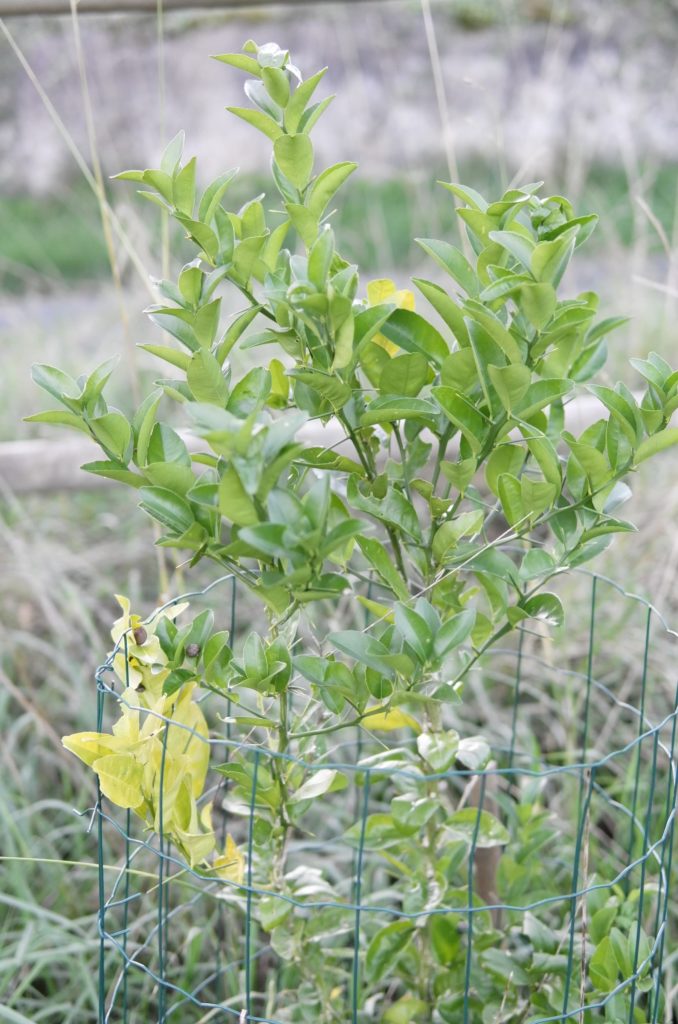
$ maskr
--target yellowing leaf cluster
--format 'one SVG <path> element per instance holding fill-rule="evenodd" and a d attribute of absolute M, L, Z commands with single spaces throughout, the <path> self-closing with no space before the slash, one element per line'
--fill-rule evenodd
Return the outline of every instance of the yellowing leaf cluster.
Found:
<path fill-rule="evenodd" d="M 151 831 L 170 839 L 193 867 L 206 861 L 218 848 L 211 820 L 213 807 L 209 804 L 199 810 L 198 803 L 204 791 L 210 756 L 209 732 L 205 717 L 194 697 L 196 683 L 189 682 L 170 694 L 162 694 L 162 684 L 168 673 L 167 669 L 156 670 L 166 659 L 152 630 L 153 623 L 143 625 L 147 633 L 143 643 L 128 644 L 128 657 L 134 657 L 135 686 L 130 684 L 120 697 L 120 715 L 110 732 L 83 732 L 63 737 L 62 744 L 96 772 L 102 794 L 116 806 L 133 811 Z M 213 866 L 221 877 L 239 884 L 243 876 L 243 857 L 229 835 L 223 854 L 218 854 Z M 115 624 L 112 633 L 117 645 L 126 631 L 136 629 L 142 620 L 130 614 L 128 599 L 118 598 L 124 614 Z M 182 608 L 178 606 L 171 610 L 175 616 Z"/>

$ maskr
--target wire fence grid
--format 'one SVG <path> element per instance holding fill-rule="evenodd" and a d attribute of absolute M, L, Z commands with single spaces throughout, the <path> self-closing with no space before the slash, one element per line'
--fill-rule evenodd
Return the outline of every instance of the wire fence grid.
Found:
<path fill-rule="evenodd" d="M 426 774 L 393 752 L 408 748 L 409 739 L 383 739 L 355 726 L 283 753 L 269 748 L 256 732 L 244 740 L 233 737 L 230 717 L 206 739 L 188 728 L 186 734 L 210 745 L 211 759 L 240 765 L 240 783 L 221 777 L 207 793 L 221 837 L 231 832 L 245 859 L 242 879 L 226 880 L 189 865 L 172 846 L 163 829 L 164 756 L 170 731 L 187 727 L 158 715 L 163 734 L 158 835 L 148 835 L 130 813 L 113 808 L 100 794 L 94 812 L 99 850 L 99 1023 L 229 1021 L 286 1024 L 291 1021 L 334 1020 L 352 1024 L 391 1019 L 364 993 L 365 959 L 371 936 L 391 922 L 411 922 L 419 932 L 440 917 L 455 947 L 462 987 L 452 1011 L 432 1019 L 477 1024 L 486 1019 L 478 1009 L 485 987 L 488 934 L 499 948 L 508 936 L 560 923 L 560 943 L 551 956 L 564 993 L 559 1010 L 529 1016 L 530 1024 L 611 1019 L 608 1009 L 623 994 L 626 1022 L 664 1020 L 663 963 L 667 942 L 677 780 L 675 751 L 678 696 L 666 708 L 652 690 L 653 648 L 661 634 L 675 639 L 651 604 L 592 574 L 588 637 L 576 661 L 558 666 L 542 639 L 522 630 L 516 645 L 493 651 L 478 668 L 461 716 L 490 736 L 493 760 L 481 771 L 457 768 Z M 392 836 L 375 826 L 399 793 L 424 797 L 471 793 L 468 829 L 459 865 L 467 882 L 436 897 L 433 888 L 398 896 L 393 887 Z M 515 809 L 538 793 L 562 851 L 557 869 L 541 860 L 539 847 L 529 855 L 521 892 L 510 892 L 500 866 L 511 846 L 485 849 L 479 837 L 486 807 L 507 822 Z M 628 942 L 631 968 L 603 994 L 589 1000 L 591 960 L 587 953 L 587 905 L 615 892 L 633 900 Z M 281 767 L 309 780 L 330 769 L 346 776 L 347 788 L 312 801 L 273 858 L 274 838 L 259 831 L 259 809 L 268 810 L 270 780 Z M 115 649 L 96 673 L 98 731 L 122 698 L 111 678 Z M 607 641 L 606 624 L 615 599 L 628 640 L 621 651 Z M 478 877 L 494 857 L 496 891 L 480 899 Z M 323 984 L 324 991 L 314 991 L 297 964 L 301 949 Z M 636 700 L 629 700 L 620 683 L 631 666 L 638 679 Z M 236 585 L 232 579 L 229 615 L 234 628 L 238 622 Z M 397 991 L 398 966 L 384 978 L 385 993 Z M 576 724 L 566 747 L 559 731 L 567 717 Z M 425 857 L 426 825 L 413 836 Z M 629 660 L 629 638 L 637 640 L 637 655 Z M 491 692 L 489 711 L 482 695 Z"/>

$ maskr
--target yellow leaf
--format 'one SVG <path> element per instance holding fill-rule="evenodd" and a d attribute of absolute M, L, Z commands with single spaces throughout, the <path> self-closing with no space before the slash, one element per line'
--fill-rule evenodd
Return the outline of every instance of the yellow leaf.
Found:
<path fill-rule="evenodd" d="M 214 833 L 188 832 L 176 828 L 171 834 L 172 840 L 180 849 L 193 868 L 199 863 L 206 860 L 215 848 L 216 843 Z"/>
<path fill-rule="evenodd" d="M 160 771 L 157 772 L 154 782 L 153 799 L 155 813 L 154 826 L 155 833 L 172 834 L 176 831 L 198 832 L 197 817 L 195 810 L 195 803 L 190 790 L 190 777 L 183 776 L 180 764 L 166 754 L 163 773 L 162 826 L 161 830 L 160 812 L 161 808 L 160 795 Z"/>
<path fill-rule="evenodd" d="M 174 619 L 189 606 L 186 602 L 173 605 L 156 613 L 147 623 L 137 614 L 131 614 L 131 607 L 129 599 L 122 595 L 115 595 L 123 614 L 115 621 L 111 631 L 111 637 L 116 645 L 120 644 L 120 650 L 114 658 L 113 666 L 118 678 L 128 686 L 139 688 L 142 684 L 147 690 L 154 687 L 156 691 L 160 688 L 149 671 L 152 666 L 164 666 L 167 660 L 155 632 L 158 622 L 164 618 Z M 134 633 L 138 629 L 142 631 L 141 635 Z"/>
<path fill-rule="evenodd" d="M 62 738 L 62 743 L 65 748 L 74 754 L 89 767 L 98 759 L 116 751 L 116 741 L 114 737 L 109 735 L 95 732 L 83 732 L 76 734 L 72 734 Z"/>
<path fill-rule="evenodd" d="M 393 731 L 408 727 L 417 733 L 421 733 L 421 726 L 412 716 L 397 708 L 381 710 L 379 706 L 366 709 L 364 718 L 361 724 L 370 731 Z"/>
<path fill-rule="evenodd" d="M 201 795 L 209 767 L 210 747 L 208 740 L 208 727 L 203 712 L 197 704 L 191 700 L 194 684 L 183 688 L 171 718 L 182 727 L 170 727 L 167 744 L 169 750 L 182 758 L 185 771 L 191 775 L 193 796 L 197 798 Z"/>
<path fill-rule="evenodd" d="M 367 292 L 368 302 L 370 306 L 388 302 L 393 303 L 397 308 L 411 311 L 415 309 L 415 298 L 414 293 L 406 289 L 398 290 L 391 279 L 377 279 L 367 283 Z M 391 355 L 395 355 L 398 351 L 398 346 L 389 340 L 383 334 L 379 333 L 372 338 L 374 343 L 382 347 Z"/>
<path fill-rule="evenodd" d="M 117 743 L 118 750 L 128 750 L 139 742 L 140 735 L 139 728 L 139 711 L 122 704 L 121 714 L 120 718 L 113 725 L 112 730 Z"/>
<path fill-rule="evenodd" d="M 376 279 L 367 283 L 367 294 L 369 305 L 372 306 L 390 301 L 396 290 L 396 285 L 391 279 Z"/>
<path fill-rule="evenodd" d="M 92 766 L 98 776 L 101 789 L 104 795 L 119 807 L 133 809 L 141 806 L 144 802 L 144 796 L 142 788 L 143 774 L 143 768 L 135 759 L 133 755 L 128 753 L 107 755 L 96 760 Z"/>
<path fill-rule="evenodd" d="M 221 878 L 239 885 L 243 882 L 245 870 L 245 858 L 230 834 L 227 834 L 226 841 L 223 854 L 219 855 L 213 862 L 213 868 L 217 875 Z"/>

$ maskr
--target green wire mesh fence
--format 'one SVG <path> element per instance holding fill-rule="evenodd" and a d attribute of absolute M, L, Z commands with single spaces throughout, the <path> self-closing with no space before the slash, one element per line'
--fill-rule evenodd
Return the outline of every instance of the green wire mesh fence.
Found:
<path fill-rule="evenodd" d="M 215 704 L 209 739 L 162 715 L 153 724 L 162 737 L 157 836 L 100 796 L 95 811 L 99 847 L 100 1023 L 229 1021 L 286 1024 L 297 1021 L 396 1024 L 584 1021 L 653 1022 L 672 1020 L 665 998 L 662 966 L 667 945 L 676 793 L 676 697 L 665 685 L 674 637 L 651 605 L 600 576 L 581 574 L 577 586 L 589 590 L 584 629 L 553 643 L 546 635 L 519 630 L 515 645 L 496 650 L 474 669 L 462 704 L 453 707 L 449 724 L 463 732 L 482 730 L 492 758 L 422 772 L 416 737 L 406 727 L 386 733 L 348 726 L 292 740 L 286 751 L 271 750 L 255 721 L 238 739 L 225 706 L 208 693 L 202 708 Z M 228 835 L 238 868 L 222 877 L 187 863 L 164 832 L 163 815 L 165 752 L 176 735 L 210 745 L 211 763 L 222 765 L 205 797 L 223 845 Z M 121 693 L 112 680 L 113 652 L 97 673 L 99 732 L 119 709 Z M 276 779 L 299 793 L 293 823 L 277 821 Z M 238 615 L 234 582 L 225 602 L 233 636 Z M 290 696 L 289 721 L 309 694 Z"/>

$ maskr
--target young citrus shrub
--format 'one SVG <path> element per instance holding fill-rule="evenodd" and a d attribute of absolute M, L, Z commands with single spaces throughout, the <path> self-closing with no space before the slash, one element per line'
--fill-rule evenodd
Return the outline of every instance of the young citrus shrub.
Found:
<path fill-rule="evenodd" d="M 65 407 L 29 418 L 79 429 L 99 445 L 104 457 L 82 468 L 138 489 L 141 508 L 161 526 L 161 544 L 216 563 L 265 608 L 269 626 L 238 641 L 215 629 L 209 610 L 181 628 L 166 613 L 143 623 L 125 607 L 114 633 L 121 714 L 112 732 L 78 734 L 63 742 L 97 773 L 103 795 L 173 842 L 196 874 L 219 879 L 235 912 L 254 913 L 278 960 L 276 1021 L 477 1022 L 565 1019 L 582 992 L 612 1020 L 643 1019 L 651 977 L 650 936 L 636 928 L 638 898 L 619 885 L 601 886 L 576 924 L 569 899 L 552 902 L 545 922 L 523 906 L 527 890 L 559 891 L 575 843 L 571 831 L 559 829 L 543 791 L 515 775 L 504 793 L 486 799 L 486 782 L 504 755 L 481 736 L 463 734 L 457 709 L 470 671 L 509 634 L 562 623 L 563 607 L 548 585 L 556 576 L 587 563 L 632 526 L 618 515 L 630 492 L 626 479 L 640 463 L 678 441 L 669 420 L 678 404 L 678 375 L 656 354 L 635 364 L 647 384 L 640 400 L 622 383 L 613 388 L 591 383 L 606 361 L 606 337 L 622 320 L 598 320 L 595 292 L 568 297 L 560 287 L 570 260 L 594 229 L 596 216 L 576 216 L 569 202 L 532 183 L 489 202 L 471 188 L 450 183 L 468 253 L 445 240 L 419 239 L 438 281 L 415 279 L 421 299 L 385 280 L 361 284 L 357 269 L 338 253 L 331 224 L 333 202 L 356 164 L 316 169 L 311 132 L 332 98 L 314 100 L 325 70 L 304 80 L 286 50 L 247 42 L 243 52 L 216 58 L 245 72 L 249 106 L 231 110 L 271 140 L 276 212 L 256 198 L 235 212 L 225 206 L 233 170 L 197 191 L 195 158 L 183 161 L 183 134 L 171 141 L 158 168 L 120 173 L 183 228 L 194 255 L 173 281 L 163 280 L 149 318 L 170 337 L 142 347 L 173 368 L 132 416 L 108 406 L 103 394 L 111 362 L 76 381 L 50 366 L 35 366 L 34 380 Z M 388 915 L 362 914 L 349 863 L 344 880 L 289 853 L 298 838 L 322 827 L 326 806 L 336 806 L 345 844 L 370 860 Z M 212 807 L 203 798 L 208 767 L 207 722 L 195 699 L 202 687 L 231 709 L 231 752 L 218 770 L 226 780 L 234 834 L 216 839 Z M 567 402 L 584 383 L 599 402 L 598 418 L 577 437 L 567 429 Z M 364 739 L 356 774 L 335 765 L 334 740 L 359 729 Z M 199 443 L 196 451 L 158 414 L 163 400 L 176 403 Z M 347 594 L 354 599 L 347 628 L 326 635 L 327 618 Z M 228 358 L 236 347 L 256 354 L 255 367 L 235 380 Z M 242 296 L 242 310 L 225 325 L 219 313 L 224 288 Z M 339 443 L 309 443 L 309 425 L 336 425 Z M 246 1012 L 261 1020 L 268 1002 L 247 992 Z M 362 787 L 358 806 L 332 796 L 350 784 Z M 591 870 L 604 873 L 606 850 L 598 843 Z M 236 820 L 250 815 L 249 850 Z M 528 853 L 537 849 L 543 859 L 538 881 Z M 557 805 L 573 813 L 576 788 Z"/>

